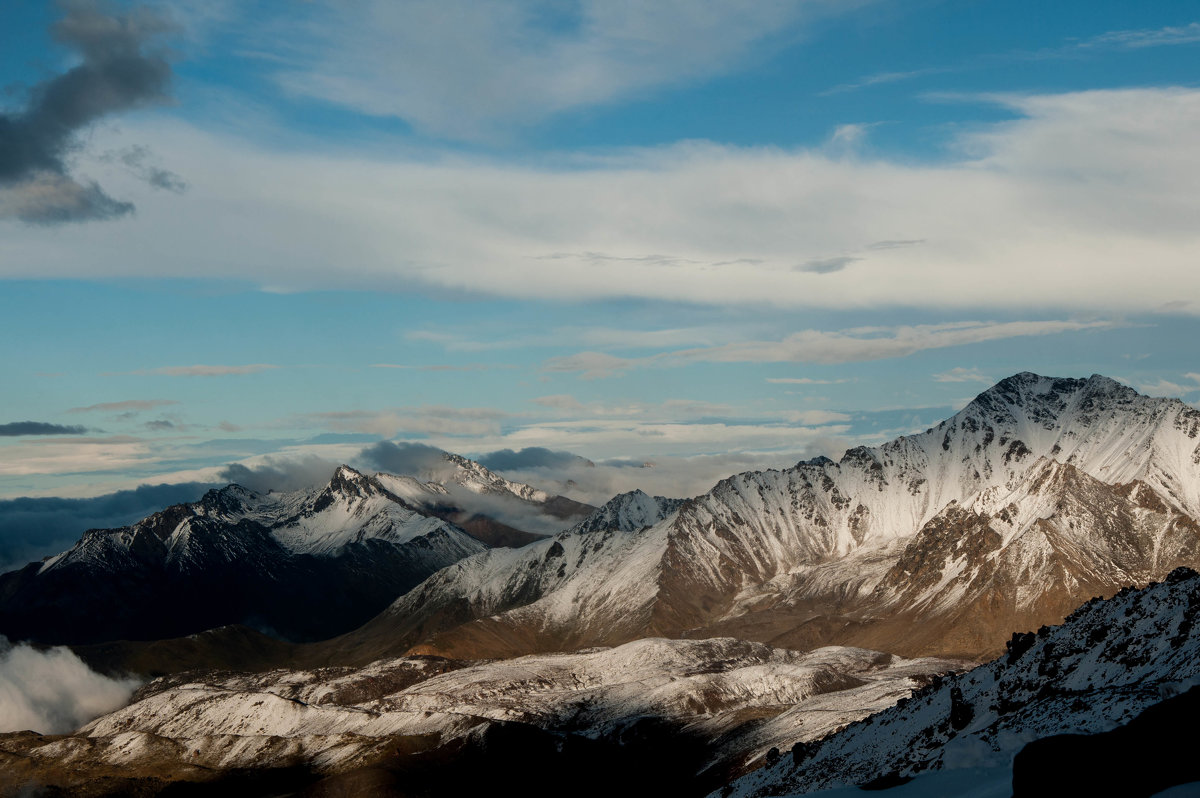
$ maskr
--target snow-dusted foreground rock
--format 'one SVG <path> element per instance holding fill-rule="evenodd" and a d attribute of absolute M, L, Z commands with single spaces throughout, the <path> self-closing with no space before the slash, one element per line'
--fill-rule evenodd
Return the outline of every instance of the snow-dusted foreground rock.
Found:
<path fill-rule="evenodd" d="M 939 680 L 901 703 L 815 743 L 800 743 L 776 763 L 745 776 L 717 794 L 744 798 L 802 794 L 830 788 L 960 768 L 1007 767 L 1016 753 L 1032 740 L 1068 733 L 1094 734 L 1125 724 L 1151 706 L 1200 682 L 1200 574 L 1180 568 L 1164 581 L 1141 590 L 1124 590 L 1108 601 L 1093 600 L 1078 609 L 1060 626 L 1014 636 L 1007 654 L 984 666 Z M 1112 767 L 1156 768 L 1153 760 L 1116 763 Z"/>
<path fill-rule="evenodd" d="M 698 742 L 707 753 L 693 768 L 723 775 L 754 765 L 769 749 L 799 739 L 811 739 L 892 704 L 937 675 L 962 666 L 958 662 L 936 659 L 908 660 L 861 649 L 834 647 L 799 653 L 731 639 L 692 641 L 645 639 L 614 648 L 469 664 L 434 658 L 414 657 L 380 661 L 359 669 L 339 668 L 247 674 L 184 674 L 155 681 L 140 691 L 129 706 L 97 719 L 72 736 L 57 738 L 8 737 L 0 748 L 24 757 L 30 766 L 79 784 L 98 770 L 124 769 L 129 774 L 154 773 L 165 779 L 202 780 L 242 768 L 265 770 L 302 766 L 318 774 L 345 773 L 390 762 L 416 740 L 424 751 L 478 740 L 497 724 L 522 724 L 553 733 L 615 743 L 644 742 L 658 734 L 679 736 Z M 664 770 L 686 764 L 665 761 Z"/>

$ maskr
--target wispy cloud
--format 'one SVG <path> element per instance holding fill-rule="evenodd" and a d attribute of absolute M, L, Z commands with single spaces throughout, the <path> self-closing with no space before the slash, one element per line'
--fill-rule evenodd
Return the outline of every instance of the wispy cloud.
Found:
<path fill-rule="evenodd" d="M 259 363 L 242 365 L 200 365 L 164 367 L 126 372 L 106 372 L 106 376 L 128 375 L 143 376 L 208 377 L 253 374 L 280 368 L 276 365 Z"/>
<path fill-rule="evenodd" d="M 1182 26 L 1170 26 L 1154 29 L 1133 29 L 1108 32 L 1074 44 L 1078 48 L 1116 47 L 1132 49 L 1200 43 L 1200 22 L 1193 22 Z"/>
<path fill-rule="evenodd" d="M 847 329 L 840 331 L 806 330 L 794 333 L 780 340 L 745 341 L 709 347 L 678 350 L 640 358 L 623 358 L 599 352 L 586 352 L 548 359 L 542 366 L 546 371 L 577 372 L 586 380 L 619 375 L 635 368 L 678 366 L 690 363 L 780 363 L 784 362 L 830 364 L 869 361 L 903 357 L 922 351 L 952 347 L 1003 339 L 1111 329 L 1118 323 L 1109 321 L 1044 320 L 1040 321 L 997 322 L 970 321 L 942 324 Z"/>
<path fill-rule="evenodd" d="M 81 435 L 87 431 L 85 427 L 79 426 L 68 426 L 36 421 L 24 421 L 20 422 L 12 422 L 0 424 L 0 437 L 39 436 L 68 435 Z"/>
<path fill-rule="evenodd" d="M 766 382 L 774 384 L 816 385 L 824 385 L 841 384 L 851 381 L 847 378 L 839 379 L 821 379 L 802 377 L 800 378 L 765 378 Z"/>
<path fill-rule="evenodd" d="M 934 381 L 947 383 L 978 382 L 987 384 L 991 384 L 994 380 L 986 375 L 981 374 L 977 368 L 973 368 L 956 367 L 947 371 L 933 375 Z"/>
<path fill-rule="evenodd" d="M 152 400 L 129 400 L 96 404 L 72 408 L 66 412 L 70 413 L 147 411 L 161 407 L 179 404 L 177 400 L 150 399 Z"/>
<path fill-rule="evenodd" d="M 877 86 L 912 80 L 930 75 L 942 74 L 953 70 L 945 67 L 931 67 L 905 71 L 895 71 L 874 73 L 863 77 L 857 80 L 837 85 L 819 93 L 819 96 L 829 96 Z"/>
<path fill-rule="evenodd" d="M 589 351 L 547 359 L 542 365 L 543 370 L 549 372 L 564 372 L 571 373 L 578 372 L 581 378 L 590 380 L 618 376 L 650 359 L 635 359 L 619 357 L 600 352 Z"/>
<path fill-rule="evenodd" d="M 336 431 L 374 434 L 386 437 L 435 435 L 460 436 L 482 436 L 499 434 L 500 422 L 509 415 L 497 409 L 484 407 L 464 408 L 429 405 L 425 406 L 379 410 L 334 411 L 310 414 L 305 417 Z"/>
<path fill-rule="evenodd" d="M 370 364 L 370 368 L 380 369 L 411 370 L 426 372 L 454 372 L 485 371 L 500 368 L 512 368 L 502 364 L 475 363 L 471 364 L 435 364 L 417 365 L 382 363 Z"/>
<path fill-rule="evenodd" d="M 815 17 L 854 10 L 865 2 L 794 1 L 749 4 L 728 0 L 698 4 L 679 1 L 635 5 L 589 0 L 571 5 L 569 11 L 522 0 L 482 4 L 461 0 L 418 0 L 402 3 L 368 0 L 356 14 L 347 14 L 337 2 L 316 2 L 296 10 L 296 25 L 271 30 L 256 47 L 287 66 L 278 69 L 277 80 L 291 94 L 317 98 L 376 116 L 398 116 L 424 132 L 465 139 L 484 137 L 576 108 L 601 105 L 736 69 L 746 60 L 787 41 Z"/>

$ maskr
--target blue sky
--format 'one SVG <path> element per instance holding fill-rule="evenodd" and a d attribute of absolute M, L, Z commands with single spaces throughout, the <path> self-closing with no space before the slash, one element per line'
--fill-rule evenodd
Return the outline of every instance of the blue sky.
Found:
<path fill-rule="evenodd" d="M 1104 372 L 1147 392 L 1200 403 L 1200 366 L 1194 355 L 1200 294 L 1200 144 L 1200 14 L 1186 2 L 596 2 L 156 2 L 145 4 L 13 0 L 0 8 L 0 29 L 19 32 L 0 49 L 0 372 L 0 496 L 92 496 L 154 482 L 218 482 L 231 462 L 292 473 L 299 482 L 342 460 L 370 467 L 361 450 L 377 439 L 421 441 L 470 455 L 532 446 L 576 453 L 602 464 L 578 495 L 589 500 L 638 485 L 683 496 L 739 469 L 774 467 L 931 426 L 997 379 L 1022 370 L 1075 377 Z M 566 480 L 530 452 L 525 478 L 558 487 Z"/>

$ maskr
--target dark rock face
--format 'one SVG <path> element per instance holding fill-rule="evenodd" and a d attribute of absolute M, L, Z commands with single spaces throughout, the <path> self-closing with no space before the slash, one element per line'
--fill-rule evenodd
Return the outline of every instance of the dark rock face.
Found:
<path fill-rule="evenodd" d="M 1195 752 L 1195 725 L 1200 713 L 1200 687 L 1193 687 L 1185 693 L 1168 699 L 1147 709 L 1127 724 L 1111 731 L 1089 735 L 1073 734 L 1057 735 L 1034 741 L 1017 753 L 1013 765 L 1013 798 L 1051 794 L 1077 795 L 1150 796 L 1176 785 L 1200 781 L 1200 761 Z"/>
<path fill-rule="evenodd" d="M 117 640 L 152 640 L 177 637 L 229 624 L 243 624 L 292 641 L 322 640 L 362 625 L 399 596 L 442 567 L 485 548 L 460 529 L 421 514 L 355 471 L 342 467 L 323 490 L 287 501 L 257 495 L 236 485 L 207 493 L 199 502 L 170 507 L 126 528 L 87 531 L 73 549 L 48 561 L 0 575 L 0 635 L 51 644 L 89 644 Z M 276 530 L 301 527 L 332 507 L 362 527 L 326 549 L 289 546 Z M 402 522 L 420 525 L 418 533 L 389 540 L 389 532 Z"/>
<path fill-rule="evenodd" d="M 375 539 L 354 543 L 333 558 L 287 552 L 262 525 L 243 522 L 230 526 L 200 526 L 209 540 L 202 544 L 204 559 L 185 568 L 161 555 L 161 543 L 141 534 L 133 551 L 134 562 L 112 562 L 109 568 L 88 564 L 71 565 L 39 575 L 40 563 L 0 576 L 0 634 L 54 644 L 87 644 L 119 639 L 148 640 L 176 637 L 223 625 L 241 623 L 293 641 L 325 639 L 360 626 L 430 574 L 453 561 L 423 538 L 402 548 Z M 235 538 L 237 546 L 222 545 Z"/>

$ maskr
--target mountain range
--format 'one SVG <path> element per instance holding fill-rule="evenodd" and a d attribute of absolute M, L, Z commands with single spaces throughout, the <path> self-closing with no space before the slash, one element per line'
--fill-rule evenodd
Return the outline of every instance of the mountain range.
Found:
<path fill-rule="evenodd" d="M 371 622 L 336 642 L 361 660 L 405 651 L 452 656 L 504 656 L 616 644 L 645 637 L 700 638 L 730 636 L 801 650 L 832 644 L 871 648 L 908 656 L 937 655 L 979 659 L 999 651 L 1012 631 L 1058 622 L 1084 599 L 1163 577 L 1178 565 L 1200 565 L 1200 413 L 1177 400 L 1149 398 L 1109 378 L 1052 379 L 1023 372 L 996 384 L 937 427 L 878 446 L 851 448 L 837 463 L 822 457 L 785 470 L 745 473 L 723 480 L 706 494 L 680 502 L 633 493 L 617 497 L 575 528 L 517 550 L 485 552 L 457 562 L 400 598 Z"/>
<path fill-rule="evenodd" d="M 593 773 L 583 793 L 610 795 L 627 767 L 655 771 L 643 788 L 684 794 L 781 795 L 865 782 L 880 787 L 986 765 L 984 778 L 1017 779 L 1007 762 L 1032 739 L 1116 727 L 1200 680 L 1193 616 L 1200 610 L 1200 544 L 1200 412 L 1177 400 L 1147 397 L 1107 377 L 1051 378 L 1021 372 L 994 385 L 938 426 L 879 445 L 724 479 L 703 495 L 684 499 L 625 492 L 597 509 L 511 481 L 459 455 L 446 454 L 433 473 L 368 475 L 342 465 L 326 486 L 304 492 L 260 494 L 232 485 L 118 530 L 91 530 L 69 551 L 0 577 L 0 634 L 74 644 L 81 657 L 106 672 L 158 675 L 125 706 L 68 736 L 0 735 L 0 769 L 102 796 L 128 788 L 131 767 L 149 796 L 177 782 L 230 786 L 241 779 L 310 794 L 441 794 L 509 783 L 549 795 L 579 772 Z M 535 751 L 545 771 L 521 769 Z"/>
<path fill-rule="evenodd" d="M 173 506 L 125 528 L 88 531 L 72 549 L 0 577 L 0 634 L 48 643 L 91 643 L 118 639 L 149 640 L 185 635 L 228 624 L 241 623 L 290 640 L 323 639 L 359 626 L 416 584 L 447 565 L 496 545 L 524 543 L 541 538 L 462 505 L 476 495 L 489 510 L 510 508 L 513 515 L 538 516 L 559 527 L 594 508 L 509 481 L 462 457 L 446 454 L 438 483 L 407 475 L 365 474 L 346 466 L 338 468 L 327 485 L 313 490 L 260 494 L 235 485 L 208 492 L 198 502 Z"/>

